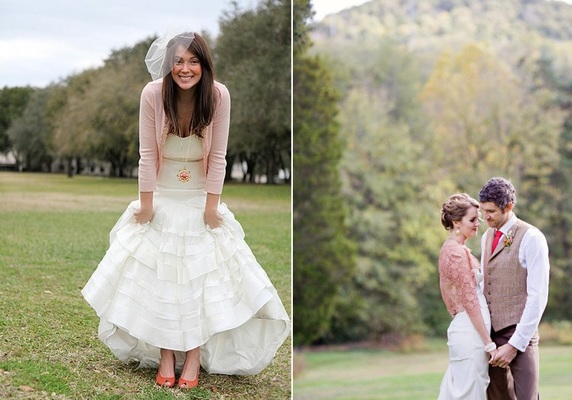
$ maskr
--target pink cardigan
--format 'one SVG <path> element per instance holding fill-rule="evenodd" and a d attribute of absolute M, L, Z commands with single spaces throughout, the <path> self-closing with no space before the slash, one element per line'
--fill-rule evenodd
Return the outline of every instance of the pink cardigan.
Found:
<path fill-rule="evenodd" d="M 140 155 L 138 177 L 140 192 L 153 192 L 156 188 L 156 179 L 161 168 L 164 145 L 167 135 L 165 114 L 162 102 L 162 79 L 147 83 L 142 92 L 140 103 L 139 132 L 139 149 Z M 213 194 L 221 194 L 226 170 L 226 157 L 230 117 L 230 95 L 228 89 L 222 84 L 215 80 L 215 97 L 218 93 L 217 105 L 212 123 L 205 129 L 202 141 L 203 147 L 203 155 L 206 177 L 206 192 Z"/>

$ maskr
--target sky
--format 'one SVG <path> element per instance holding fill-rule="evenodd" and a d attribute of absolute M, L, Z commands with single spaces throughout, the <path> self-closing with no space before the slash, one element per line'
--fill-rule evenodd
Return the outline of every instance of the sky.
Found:
<path fill-rule="evenodd" d="M 101 66 L 114 50 L 130 47 L 149 37 L 163 34 L 173 27 L 209 32 L 214 36 L 218 35 L 218 22 L 224 11 L 232 10 L 231 0 L 170 0 L 163 2 L 155 0 L 0 0 L 0 88 L 20 86 L 44 87 L 87 69 Z M 327 15 L 364 3 L 369 0 L 312 0 L 315 15 L 314 20 L 319 21 Z M 255 8 L 261 0 L 236 0 L 241 9 Z"/>
<path fill-rule="evenodd" d="M 0 0 L 0 87 L 27 86 L 43 87 L 59 81 L 88 68 L 101 66 L 112 51 L 131 46 L 152 36 L 162 35 L 171 27 L 183 27 L 198 31 L 208 30 L 215 37 L 218 33 L 218 22 L 224 11 L 231 10 L 231 0 L 169 0 L 164 2 L 154 0 Z M 365 3 L 370 0 L 312 0 L 315 21 L 319 21 L 327 15 Z M 243 10 L 257 7 L 260 0 L 235 0 Z M 570 3 L 572 0 L 562 0 Z"/>
<path fill-rule="evenodd" d="M 101 66 L 112 51 L 132 46 L 152 36 L 162 35 L 172 27 L 189 29 L 200 32 L 206 30 L 214 36 L 218 35 L 218 22 L 223 13 L 232 9 L 231 0 L 169 0 L 164 2 L 155 0 L 0 0 L 0 89 L 6 86 L 25 86 L 44 87 L 89 68 Z M 256 8 L 259 0 L 236 0 L 241 9 Z"/>

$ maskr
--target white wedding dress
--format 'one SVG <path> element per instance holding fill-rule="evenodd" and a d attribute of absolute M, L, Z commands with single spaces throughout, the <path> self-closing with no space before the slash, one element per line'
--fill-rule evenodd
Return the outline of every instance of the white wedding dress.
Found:
<path fill-rule="evenodd" d="M 154 195 L 154 217 L 150 223 L 142 225 L 135 223 L 133 213 L 139 206 L 139 201 L 132 202 L 110 232 L 110 248 L 81 292 L 100 318 L 99 337 L 119 359 L 125 362 L 136 361 L 143 367 L 157 367 L 160 359 L 160 348 L 176 350 L 177 368 L 183 367 L 184 351 L 201 347 L 201 366 L 210 373 L 249 375 L 258 373 L 268 365 L 290 332 L 291 323 L 276 290 L 244 240 L 244 231 L 225 204 L 220 204 L 219 211 L 224 219 L 220 227 L 212 229 L 204 223 L 205 191 L 205 178 L 201 141 L 195 136 L 184 138 L 168 134 L 165 145 L 163 165 Z M 191 179 L 184 183 L 176 177 L 184 165 Z"/>
<path fill-rule="evenodd" d="M 467 313 L 463 311 L 456 314 L 447 330 L 449 354 L 449 365 L 441 384 L 438 400 L 486 400 L 486 389 L 489 383 L 488 368 L 489 357 L 484 348 L 484 342 L 474 327 Z M 484 278 L 477 269 L 473 269 L 477 283 L 476 289 L 481 311 L 486 327 L 490 332 L 491 324 L 488 306 L 480 284 Z"/>

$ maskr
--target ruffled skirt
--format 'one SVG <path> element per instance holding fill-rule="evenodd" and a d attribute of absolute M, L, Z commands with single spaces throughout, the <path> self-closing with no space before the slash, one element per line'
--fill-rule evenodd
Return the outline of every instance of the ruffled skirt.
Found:
<path fill-rule="evenodd" d="M 218 207 L 224 221 L 220 227 L 212 229 L 204 223 L 205 192 L 193 191 L 156 193 L 154 197 L 154 217 L 150 223 L 141 225 L 134 222 L 133 213 L 139 206 L 139 201 L 132 202 L 120 218 L 110 233 L 110 246 L 103 259 L 81 292 L 100 318 L 99 337 L 119 359 L 125 362 L 136 361 L 143 367 L 158 367 L 161 348 L 176 350 L 177 368 L 182 366 L 185 351 L 201 347 L 201 366 L 210 373 L 249 375 L 258 373 L 270 363 L 279 347 L 290 333 L 290 321 L 276 290 L 244 240 L 244 232 L 232 213 L 223 203 Z"/>

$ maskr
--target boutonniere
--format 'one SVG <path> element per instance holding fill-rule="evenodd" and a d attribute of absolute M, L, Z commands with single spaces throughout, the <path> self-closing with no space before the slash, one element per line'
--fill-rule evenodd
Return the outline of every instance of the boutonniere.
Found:
<path fill-rule="evenodd" d="M 504 247 L 508 247 L 510 249 L 511 246 L 513 242 L 514 236 L 511 230 L 509 230 L 509 232 L 505 235 L 504 242 Z"/>

